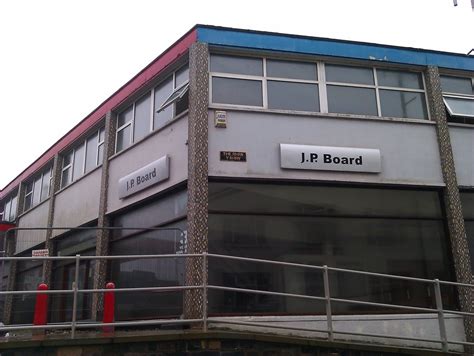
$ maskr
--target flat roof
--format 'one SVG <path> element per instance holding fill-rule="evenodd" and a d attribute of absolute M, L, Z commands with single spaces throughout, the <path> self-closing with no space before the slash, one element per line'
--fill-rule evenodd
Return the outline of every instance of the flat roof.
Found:
<path fill-rule="evenodd" d="M 207 43 L 211 45 L 247 49 L 305 54 L 373 61 L 378 62 L 425 66 L 431 65 L 443 68 L 467 71 L 474 71 L 474 57 L 462 54 L 388 45 L 295 35 L 204 25 L 196 25 L 146 67 L 114 93 L 74 127 L 0 191 L 0 200 L 8 195 L 18 184 L 40 169 L 53 158 L 55 154 L 59 153 L 85 133 L 102 119 L 108 111 L 113 109 L 146 84 L 170 64 L 187 52 L 191 44 L 197 41 Z"/>

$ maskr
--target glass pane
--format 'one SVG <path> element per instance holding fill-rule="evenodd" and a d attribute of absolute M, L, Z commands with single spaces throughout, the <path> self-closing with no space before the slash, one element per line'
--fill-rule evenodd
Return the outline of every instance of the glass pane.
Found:
<path fill-rule="evenodd" d="M 11 202 L 11 200 L 9 200 L 5 203 L 4 212 L 4 218 L 6 221 L 10 221 Z"/>
<path fill-rule="evenodd" d="M 474 220 L 474 192 L 460 192 L 460 196 L 462 204 L 463 212 L 463 214 L 465 219 Z"/>
<path fill-rule="evenodd" d="M 85 171 L 88 172 L 92 170 L 92 169 L 96 167 L 97 158 L 96 157 L 97 149 L 98 137 L 96 132 L 95 134 L 90 137 L 87 141 L 86 146 L 86 163 L 85 161 L 86 166 Z"/>
<path fill-rule="evenodd" d="M 213 103 L 219 103 L 254 106 L 263 106 L 262 91 L 262 82 L 260 81 L 236 79 L 213 77 L 212 80 L 212 99 Z"/>
<path fill-rule="evenodd" d="M 423 89 L 423 82 L 421 73 L 404 72 L 400 71 L 381 69 L 377 69 L 377 77 L 379 86 L 384 86 L 406 88 L 419 89 Z"/>
<path fill-rule="evenodd" d="M 267 83 L 268 97 L 268 105 L 270 109 L 300 110 L 303 111 L 319 111 L 319 104 L 318 85 L 314 84 L 293 83 L 289 82 L 269 81 Z"/>
<path fill-rule="evenodd" d="M 379 91 L 382 116 L 393 117 L 428 119 L 424 95 L 423 93 L 406 92 L 390 90 L 381 90 Z"/>
<path fill-rule="evenodd" d="M 181 99 L 178 99 L 175 104 L 175 114 L 178 115 L 188 109 L 189 103 L 189 90 L 188 90 Z"/>
<path fill-rule="evenodd" d="M 211 65 L 210 67 L 212 72 L 219 72 L 239 74 L 248 75 L 252 75 L 263 76 L 263 60 L 259 58 L 237 57 L 221 55 L 211 55 Z"/>
<path fill-rule="evenodd" d="M 124 125 L 125 123 L 130 122 L 133 118 L 133 105 L 132 105 L 129 107 L 121 113 L 119 114 L 117 124 L 117 129 Z"/>
<path fill-rule="evenodd" d="M 266 60 L 267 69 L 267 77 L 277 77 L 297 79 L 310 80 L 317 80 L 317 71 L 316 64 L 312 63 L 292 62 L 288 61 L 272 60 Z"/>
<path fill-rule="evenodd" d="M 27 184 L 25 188 L 25 195 L 31 193 L 33 189 L 33 182 L 31 182 Z"/>
<path fill-rule="evenodd" d="M 63 156 L 63 167 L 65 167 L 69 165 L 72 161 L 72 157 L 73 153 L 72 151 Z"/>
<path fill-rule="evenodd" d="M 189 80 L 189 69 L 188 65 L 186 65 L 175 72 L 175 88 L 179 88 L 181 86 L 186 82 Z"/>
<path fill-rule="evenodd" d="M 48 197 L 49 197 L 50 186 L 51 178 L 51 168 L 45 172 L 44 173 L 42 179 L 41 199 L 41 201 L 43 201 Z"/>
<path fill-rule="evenodd" d="M 449 107 L 450 114 L 456 116 L 474 116 L 474 97 L 473 99 L 444 97 L 444 99 Z"/>
<path fill-rule="evenodd" d="M 130 146 L 131 142 L 130 143 L 131 133 L 131 125 L 129 125 L 124 128 L 117 133 L 117 143 L 116 152 L 119 152 L 124 149 Z"/>
<path fill-rule="evenodd" d="M 99 131 L 99 142 L 103 142 L 105 138 L 105 128 L 101 128 Z"/>
<path fill-rule="evenodd" d="M 63 188 L 70 184 L 71 180 L 71 168 L 66 168 L 68 169 L 63 170 L 61 180 L 61 188 Z"/>
<path fill-rule="evenodd" d="M 158 113 L 157 111 L 168 97 L 172 94 L 173 90 L 173 81 L 171 76 L 164 82 L 155 88 L 154 99 L 154 124 L 153 129 L 155 130 L 164 126 L 167 122 L 171 120 L 173 116 L 173 105 L 169 106 L 160 112 Z"/>
<path fill-rule="evenodd" d="M 445 92 L 458 93 L 463 94 L 474 95 L 474 90 L 471 78 L 466 78 L 447 76 L 441 76 L 441 82 L 442 90 Z"/>
<path fill-rule="evenodd" d="M 11 221 L 15 220 L 17 211 L 17 196 L 14 196 L 11 201 L 10 219 L 10 221 Z"/>
<path fill-rule="evenodd" d="M 135 142 L 147 135 L 150 131 L 150 123 L 151 115 L 150 117 L 151 103 L 151 97 L 149 93 L 144 97 L 135 103 L 135 109 L 134 134 L 134 142 Z"/>
<path fill-rule="evenodd" d="M 31 208 L 32 206 L 32 195 L 31 193 L 25 196 L 25 202 L 24 211 L 25 211 Z"/>
<path fill-rule="evenodd" d="M 100 144 L 97 149 L 98 151 L 98 157 L 97 164 L 99 165 L 103 163 L 104 148 L 104 144 Z"/>
<path fill-rule="evenodd" d="M 84 156 L 85 152 L 84 144 L 77 147 L 74 152 L 73 173 L 73 181 L 74 181 L 83 175 L 84 171 Z"/>
<path fill-rule="evenodd" d="M 41 194 L 41 187 L 42 185 L 41 176 L 34 181 L 33 194 L 32 204 L 33 206 L 38 204 L 40 202 Z"/>
<path fill-rule="evenodd" d="M 359 114 L 377 116 L 377 109 L 376 98 L 374 89 L 364 88 L 345 87 L 339 86 L 328 85 L 327 88 L 328 104 L 329 112 L 336 113 L 355 114 Z"/>
<path fill-rule="evenodd" d="M 438 191 L 417 191 L 405 189 L 385 189 L 319 186 L 313 187 L 286 185 L 263 184 L 223 183 L 211 182 L 209 186 L 209 210 L 214 211 L 236 212 L 243 211 L 258 214 L 278 214 L 318 216 L 339 216 L 392 217 L 409 218 L 439 219 L 443 218 Z"/>
<path fill-rule="evenodd" d="M 374 85 L 373 71 L 371 68 L 367 68 L 344 66 L 339 65 L 325 64 L 326 80 L 328 82 L 336 82 L 347 83 Z"/>

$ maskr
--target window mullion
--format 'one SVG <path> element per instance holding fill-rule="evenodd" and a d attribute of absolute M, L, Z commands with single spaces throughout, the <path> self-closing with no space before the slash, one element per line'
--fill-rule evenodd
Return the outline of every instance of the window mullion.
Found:
<path fill-rule="evenodd" d="M 379 91 L 378 82 L 377 71 L 375 67 L 374 66 L 373 71 L 374 80 L 376 96 L 377 110 L 377 114 L 380 118 L 382 116 L 381 109 L 381 104 Z"/>
<path fill-rule="evenodd" d="M 323 62 L 317 62 L 317 67 L 319 84 L 318 87 L 319 94 L 320 108 L 321 113 L 329 113 L 328 106 L 327 89 L 326 84 L 325 67 Z"/>
<path fill-rule="evenodd" d="M 268 95 L 267 84 L 266 65 L 266 58 L 263 58 L 263 63 L 262 61 L 263 68 L 263 72 L 262 91 L 263 107 L 264 109 L 268 109 Z"/>

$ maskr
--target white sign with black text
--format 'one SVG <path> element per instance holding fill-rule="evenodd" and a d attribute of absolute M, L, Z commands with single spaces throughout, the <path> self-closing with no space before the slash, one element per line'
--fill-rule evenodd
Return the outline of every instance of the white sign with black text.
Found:
<path fill-rule="evenodd" d="M 355 148 L 347 147 L 314 146 L 310 145 L 284 144 L 280 144 L 280 152 L 281 168 L 291 169 L 314 170 L 342 171 L 355 172 L 362 172 L 377 173 L 381 172 L 381 157 L 380 150 L 376 149 Z"/>
<path fill-rule="evenodd" d="M 119 198 L 122 199 L 138 192 L 163 181 L 169 179 L 169 162 L 170 160 L 168 154 L 155 161 L 119 179 Z"/>

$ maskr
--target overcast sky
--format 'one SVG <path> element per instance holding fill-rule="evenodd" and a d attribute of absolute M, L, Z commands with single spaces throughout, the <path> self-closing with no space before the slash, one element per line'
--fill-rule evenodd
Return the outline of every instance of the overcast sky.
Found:
<path fill-rule="evenodd" d="M 474 47 L 474 13 L 471 9 L 471 0 L 458 0 L 458 7 L 453 7 L 453 0 L 356 0 L 268 1 L 246 0 L 233 1 L 189 0 L 174 1 L 142 0 L 55 0 L 0 0 L 0 188 L 4 187 L 69 130 L 134 75 L 197 23 L 249 29 L 371 42 L 462 53 L 466 53 Z"/>

